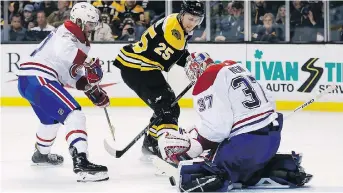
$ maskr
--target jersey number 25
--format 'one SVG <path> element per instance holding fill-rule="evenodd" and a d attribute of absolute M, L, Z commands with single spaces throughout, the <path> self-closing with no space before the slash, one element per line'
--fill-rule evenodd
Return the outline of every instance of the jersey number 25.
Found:
<path fill-rule="evenodd" d="M 152 40 L 157 34 L 152 25 L 150 28 L 143 33 L 140 41 L 135 43 L 133 47 L 133 51 L 136 53 L 140 53 L 147 50 L 148 48 L 148 36 L 147 38 L 148 34 Z M 159 43 L 157 48 L 156 46 L 155 50 L 154 48 L 154 52 L 161 56 L 164 60 L 169 60 L 174 51 L 164 43 Z"/>

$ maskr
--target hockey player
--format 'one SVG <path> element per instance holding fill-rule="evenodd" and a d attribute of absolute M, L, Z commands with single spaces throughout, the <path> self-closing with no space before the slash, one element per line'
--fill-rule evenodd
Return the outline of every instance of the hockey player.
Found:
<path fill-rule="evenodd" d="M 193 1 L 185 0 L 182 4 L 182 9 L 180 13 L 176 14 L 172 14 L 158 21 L 146 30 L 143 34 L 140 41 L 134 44 L 127 45 L 122 48 L 115 60 L 114 65 L 121 70 L 121 75 L 125 83 L 153 110 L 154 114 L 150 120 L 151 122 L 156 117 L 162 117 L 161 121 L 149 129 L 149 135 L 145 136 L 143 144 L 143 152 L 149 152 L 154 154 L 158 154 L 158 148 L 156 139 L 167 130 L 178 130 L 178 119 L 180 112 L 180 108 L 178 104 L 171 108 L 171 103 L 175 100 L 176 96 L 164 77 L 162 71 L 168 72 L 175 63 L 180 66 L 184 67 L 186 59 L 189 54 L 187 47 L 187 42 L 191 37 L 196 26 L 201 24 L 204 17 L 204 3 L 200 1 Z"/>
<path fill-rule="evenodd" d="M 85 2 L 81 2 L 74 5 L 70 13 L 70 20 L 66 21 L 58 28 L 50 33 L 38 46 L 31 54 L 29 59 L 20 65 L 18 83 L 18 89 L 23 98 L 28 100 L 41 123 L 36 134 L 36 138 L 35 151 L 32 157 L 33 164 L 42 165 L 58 165 L 62 164 L 64 160 L 62 156 L 55 154 L 51 154 L 50 151 L 56 137 L 58 129 L 63 124 L 66 130 L 65 138 L 69 146 L 69 151 L 72 156 L 74 171 L 79 177 L 78 181 L 100 181 L 109 179 L 107 172 L 107 167 L 94 164 L 88 161 L 88 149 L 86 125 L 86 118 L 78 103 L 68 92 L 63 86 L 68 85 L 84 92 L 87 97 L 96 105 L 100 107 L 105 107 L 109 105 L 109 99 L 105 91 L 97 85 L 103 77 L 103 73 L 98 59 L 92 59 L 87 54 L 90 49 L 90 44 L 87 38 L 92 30 L 97 26 L 99 18 L 96 8 L 90 4 Z"/>
<path fill-rule="evenodd" d="M 297 186 L 301 186 L 309 180 L 312 176 L 305 174 L 300 166 L 300 158 L 297 154 L 276 155 L 280 142 L 283 123 L 283 115 L 276 112 L 274 102 L 247 69 L 243 66 L 232 61 L 228 61 L 215 65 L 207 53 L 192 54 L 189 57 L 185 68 L 188 76 L 192 81 L 196 81 L 193 91 L 194 108 L 201 118 L 201 125 L 192 130 L 197 135 L 193 138 L 188 135 L 168 131 L 160 137 L 158 143 L 163 158 L 170 162 L 179 164 L 180 178 L 180 191 L 227 191 L 233 189 L 233 183 L 241 183 L 245 185 L 253 185 L 263 177 L 267 177 L 282 184 L 291 184 Z M 197 157 L 205 150 L 215 150 L 211 156 L 203 162 L 189 161 L 180 161 Z"/>

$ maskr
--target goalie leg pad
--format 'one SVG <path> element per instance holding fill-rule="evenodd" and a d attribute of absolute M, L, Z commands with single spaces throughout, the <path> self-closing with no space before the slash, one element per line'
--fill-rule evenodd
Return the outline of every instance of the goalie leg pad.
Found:
<path fill-rule="evenodd" d="M 199 162 L 193 162 L 190 160 L 185 161 L 181 161 L 178 168 L 179 169 L 180 179 L 179 184 L 179 188 L 181 192 L 224 192 L 232 189 L 233 185 L 227 176 L 221 175 L 223 173 L 220 169 L 215 166 L 203 161 Z"/>
<path fill-rule="evenodd" d="M 271 172 L 263 175 L 269 175 L 269 177 L 274 178 L 277 180 L 280 179 L 286 183 L 287 183 L 292 186 L 302 186 L 307 183 L 311 180 L 313 176 L 311 174 L 307 174 L 304 170 L 304 169 L 301 165 L 302 155 L 298 154 L 293 151 L 292 150 L 292 154 L 276 154 L 266 167 L 266 170 Z"/>
<path fill-rule="evenodd" d="M 247 186 L 253 186 L 259 183 L 258 181 L 262 178 L 268 178 L 276 182 L 281 185 L 288 185 L 294 187 L 302 186 L 307 183 L 314 177 L 310 174 L 305 173 L 304 169 L 300 166 L 301 162 L 302 156 L 301 154 L 296 154 L 293 150 L 291 154 L 276 154 L 269 162 L 264 168 L 254 174 L 254 176 L 244 183 Z"/>

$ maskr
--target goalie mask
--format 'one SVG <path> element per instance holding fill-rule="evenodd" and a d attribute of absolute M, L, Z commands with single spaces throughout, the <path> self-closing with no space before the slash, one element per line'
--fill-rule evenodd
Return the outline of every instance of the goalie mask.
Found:
<path fill-rule="evenodd" d="M 191 53 L 190 56 L 187 57 L 185 68 L 186 74 L 190 81 L 196 81 L 210 65 L 214 64 L 214 61 L 210 58 L 209 54 L 204 52 L 205 53 Z"/>

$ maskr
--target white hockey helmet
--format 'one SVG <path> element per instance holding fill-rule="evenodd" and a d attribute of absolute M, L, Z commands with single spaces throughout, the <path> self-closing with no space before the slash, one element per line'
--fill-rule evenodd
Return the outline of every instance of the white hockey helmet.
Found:
<path fill-rule="evenodd" d="M 81 28 L 83 32 L 84 30 L 86 25 L 88 26 L 90 30 L 94 30 L 97 25 L 98 25 L 99 19 L 99 15 L 98 11 L 94 6 L 89 3 L 85 2 L 79 2 L 81 3 L 76 3 L 72 8 L 71 12 L 70 13 L 70 20 L 76 24 L 80 25 L 80 21 L 81 23 Z"/>

